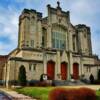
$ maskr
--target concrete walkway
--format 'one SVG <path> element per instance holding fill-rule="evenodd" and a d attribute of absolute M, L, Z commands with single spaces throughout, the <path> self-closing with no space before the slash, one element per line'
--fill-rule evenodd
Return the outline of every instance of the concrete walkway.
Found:
<path fill-rule="evenodd" d="M 6 95 L 10 98 L 12 99 L 10 100 L 37 100 L 32 98 L 33 97 L 26 96 L 22 94 L 19 94 L 15 91 L 4 88 L 0 88 L 0 91 Z"/>

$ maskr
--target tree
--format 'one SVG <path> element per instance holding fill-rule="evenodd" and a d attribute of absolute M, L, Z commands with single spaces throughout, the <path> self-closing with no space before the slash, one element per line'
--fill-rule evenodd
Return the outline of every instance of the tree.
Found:
<path fill-rule="evenodd" d="M 24 66 L 21 66 L 19 69 L 18 80 L 20 85 L 25 86 L 27 81 L 26 80 L 26 71 Z"/>
<path fill-rule="evenodd" d="M 94 76 L 91 74 L 89 78 L 90 79 L 90 83 L 93 84 L 94 82 Z"/>
<path fill-rule="evenodd" d="M 43 74 L 41 74 L 40 79 L 40 81 L 43 81 Z"/>
<path fill-rule="evenodd" d="M 100 80 L 100 68 L 98 71 L 98 80 Z"/>

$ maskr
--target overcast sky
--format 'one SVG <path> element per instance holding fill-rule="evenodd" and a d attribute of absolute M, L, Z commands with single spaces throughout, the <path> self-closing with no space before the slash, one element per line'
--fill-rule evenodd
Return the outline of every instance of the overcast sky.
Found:
<path fill-rule="evenodd" d="M 38 11 L 43 13 L 43 16 L 45 16 L 47 15 L 47 11 L 46 6 L 47 4 L 51 4 L 52 7 L 56 7 L 57 5 L 57 0 L 0 0 L 0 55 L 4 55 L 9 53 L 11 51 L 17 47 L 18 37 L 18 18 L 24 8 L 33 9 L 37 10 Z M 91 27 L 92 40 L 92 44 L 93 52 L 94 54 L 98 54 L 100 58 L 100 0 L 58 0 L 62 3 L 60 4 L 63 10 L 67 11 L 69 10 L 70 12 L 71 22 L 73 25 L 80 24 L 86 24 L 86 25 Z"/>

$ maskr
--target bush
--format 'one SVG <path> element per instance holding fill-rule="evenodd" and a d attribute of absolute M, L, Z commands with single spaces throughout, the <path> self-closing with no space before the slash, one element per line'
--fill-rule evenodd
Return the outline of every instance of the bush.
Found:
<path fill-rule="evenodd" d="M 9 85 L 19 85 L 17 80 L 10 80 L 9 83 Z"/>
<path fill-rule="evenodd" d="M 95 91 L 94 91 L 90 89 L 86 88 L 72 89 L 59 88 L 55 88 L 57 89 L 52 90 L 49 95 L 49 100 L 96 100 L 96 96 Z"/>
<path fill-rule="evenodd" d="M 0 84 L 1 86 L 5 85 L 5 81 L 4 80 L 0 80 Z"/>
<path fill-rule="evenodd" d="M 99 85 L 100 84 L 100 80 L 96 80 L 95 79 L 94 84 Z"/>
<path fill-rule="evenodd" d="M 100 68 L 98 71 L 98 80 L 100 80 Z"/>
<path fill-rule="evenodd" d="M 62 88 L 57 88 L 53 90 L 52 90 L 49 95 L 49 100 L 67 100 L 66 93 L 66 89 Z"/>
<path fill-rule="evenodd" d="M 91 74 L 89 78 L 90 79 L 90 83 L 93 84 L 94 82 L 94 76 Z"/>
<path fill-rule="evenodd" d="M 51 84 L 50 84 L 46 81 L 44 81 L 40 82 L 42 81 L 38 82 L 39 83 L 35 85 L 38 86 L 39 86 L 42 87 L 40 86 L 44 87 L 51 86 Z"/>
<path fill-rule="evenodd" d="M 29 82 L 28 80 L 28 85 L 30 86 L 34 86 L 35 84 L 34 80 L 30 80 Z"/>

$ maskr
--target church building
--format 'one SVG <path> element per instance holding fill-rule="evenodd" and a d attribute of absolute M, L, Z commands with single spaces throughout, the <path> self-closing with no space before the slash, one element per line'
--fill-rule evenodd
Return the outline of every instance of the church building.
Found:
<path fill-rule="evenodd" d="M 47 4 L 47 17 L 42 18 L 42 13 L 32 9 L 24 9 L 19 17 L 19 21 L 18 44 L 17 48 L 10 53 L 6 56 L 4 61 L 0 61 L 0 68 L 2 68 L 2 78 L 0 78 L 0 79 L 4 81 L 6 85 L 9 85 L 9 82 L 18 80 L 18 76 L 20 68 L 23 67 L 25 68 L 27 81 L 36 80 L 40 80 L 41 75 L 43 74 L 47 75 L 47 80 L 69 80 L 72 78 L 75 80 L 79 80 L 83 78 L 89 80 L 89 78 L 91 74 L 93 75 L 96 80 L 97 78 L 97 73 L 99 68 L 100 70 L 100 66 L 98 56 L 94 55 L 92 52 L 91 36 L 91 32 L 90 27 L 83 24 L 73 25 L 72 24 L 70 20 L 70 12 L 68 11 L 63 11 L 61 7 L 59 2 L 57 2 L 57 7 L 55 8 L 51 7 L 51 5 Z"/>

